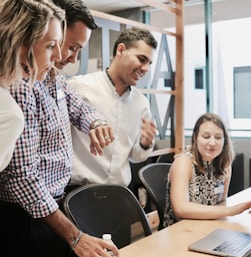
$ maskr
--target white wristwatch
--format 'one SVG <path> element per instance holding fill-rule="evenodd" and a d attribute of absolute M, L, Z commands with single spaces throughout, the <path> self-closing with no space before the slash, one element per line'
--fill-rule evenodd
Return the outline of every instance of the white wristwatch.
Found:
<path fill-rule="evenodd" d="M 103 120 L 97 120 L 93 122 L 92 122 L 90 126 L 90 129 L 94 129 L 100 126 L 108 125 L 107 124 L 107 122 Z"/>

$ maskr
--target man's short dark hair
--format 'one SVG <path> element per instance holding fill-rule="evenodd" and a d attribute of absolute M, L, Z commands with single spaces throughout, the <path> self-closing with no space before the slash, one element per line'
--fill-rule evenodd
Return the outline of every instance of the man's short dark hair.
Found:
<path fill-rule="evenodd" d="M 76 22 L 79 21 L 83 22 L 88 28 L 92 30 L 97 28 L 97 26 L 92 15 L 91 14 L 85 3 L 81 0 L 53 0 L 54 3 L 58 6 L 64 10 L 65 10 L 66 14 L 67 26 L 70 27 Z"/>
<path fill-rule="evenodd" d="M 126 47 L 128 49 L 136 45 L 138 41 L 142 40 L 143 41 L 154 49 L 158 48 L 157 47 L 157 42 L 151 33 L 151 32 L 145 29 L 137 28 L 132 28 L 128 29 L 125 29 L 119 36 L 115 43 L 113 50 L 113 58 L 116 54 L 117 48 L 120 43 L 124 43 Z"/>

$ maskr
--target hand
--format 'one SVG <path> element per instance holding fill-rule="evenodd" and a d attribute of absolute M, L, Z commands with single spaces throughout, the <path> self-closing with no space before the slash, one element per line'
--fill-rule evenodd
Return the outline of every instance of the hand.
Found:
<path fill-rule="evenodd" d="M 235 205 L 231 207 L 229 207 L 231 210 L 230 216 L 236 215 L 242 213 L 242 212 L 250 209 L 251 207 L 251 201 L 246 201 L 248 202 L 243 202 L 239 204 Z"/>
<path fill-rule="evenodd" d="M 97 152 L 101 157 L 103 154 L 103 148 L 108 145 L 112 142 L 114 141 L 114 135 L 113 130 L 110 126 L 106 125 L 102 125 L 94 129 L 91 129 L 89 133 L 90 141 L 90 150 L 92 154 L 97 155 Z"/>
<path fill-rule="evenodd" d="M 105 248 L 106 249 L 112 250 L 116 257 L 119 257 L 119 252 L 116 246 L 113 244 L 102 239 L 91 236 L 87 234 L 84 234 L 79 241 L 74 250 L 75 253 L 80 257 L 106 257 L 110 257 L 110 255 L 106 252 Z"/>
<path fill-rule="evenodd" d="M 140 142 L 142 146 L 146 147 L 150 145 L 153 141 L 156 134 L 156 130 L 157 130 L 155 123 L 153 121 L 149 121 L 145 119 L 142 119 L 141 133 L 141 137 Z"/>

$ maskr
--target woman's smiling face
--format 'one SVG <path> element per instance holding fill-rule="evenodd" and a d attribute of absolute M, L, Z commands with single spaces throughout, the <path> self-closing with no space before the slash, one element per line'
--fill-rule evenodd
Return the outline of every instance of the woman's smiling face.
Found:
<path fill-rule="evenodd" d="M 224 135 L 223 130 L 214 123 L 214 122 L 210 121 L 206 121 L 200 125 L 199 132 L 196 140 L 198 149 L 201 155 L 203 161 L 211 161 L 221 154 L 224 144 Z"/>

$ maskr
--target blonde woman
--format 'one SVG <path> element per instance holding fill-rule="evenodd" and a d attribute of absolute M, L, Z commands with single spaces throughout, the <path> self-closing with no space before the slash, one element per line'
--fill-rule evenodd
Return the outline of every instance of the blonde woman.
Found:
<path fill-rule="evenodd" d="M 10 28 L 16 31 L 15 24 L 27 31 L 22 38 L 23 43 L 20 53 L 20 61 L 23 67 L 22 77 L 26 77 L 21 84 L 9 90 L 23 111 L 25 119 L 25 126 L 23 131 L 16 143 L 12 158 L 7 168 L 0 173 L 0 205 L 1 221 L 0 248 L 8 252 L 8 256 L 42 257 L 47 256 L 59 257 L 74 256 L 86 257 L 91 256 L 100 256 L 105 257 L 109 256 L 105 249 L 111 249 L 118 257 L 118 251 L 115 245 L 98 238 L 93 237 L 81 232 L 63 213 L 58 206 L 63 196 L 63 191 L 71 176 L 70 157 L 64 146 L 71 146 L 65 138 L 66 134 L 63 127 L 63 122 L 56 126 L 53 124 L 47 127 L 43 125 L 53 121 L 58 122 L 62 120 L 62 116 L 58 112 L 62 107 L 64 92 L 58 88 L 58 80 L 51 88 L 48 82 L 53 80 L 55 73 L 53 69 L 55 62 L 61 62 L 61 43 L 64 43 L 62 28 L 67 29 L 63 21 L 65 13 L 59 8 L 46 1 L 10 0 L 3 0 L 13 4 L 6 17 L 11 24 Z M 54 111 L 54 116 L 49 113 L 44 105 L 47 101 L 51 102 L 47 105 Z M 67 0 L 70 9 L 77 7 L 74 2 Z M 58 145 L 63 145 L 64 149 L 57 150 Z M 50 141 L 53 141 L 54 148 L 50 148 Z M 47 142 L 41 145 L 40 139 Z M 64 156 L 62 163 L 58 160 Z"/>
<path fill-rule="evenodd" d="M 0 171 L 2 171 L 9 163 L 17 140 L 24 128 L 24 118 L 23 113 L 20 108 L 10 94 L 9 89 L 13 87 L 18 87 L 24 77 L 28 79 L 31 85 L 37 79 L 45 79 L 41 73 L 47 73 L 51 67 L 49 65 L 45 71 L 40 63 L 36 63 L 34 53 L 34 46 L 46 32 L 49 21 L 53 14 L 63 19 L 63 11 L 59 8 L 54 14 L 46 0 L 43 6 L 39 1 L 17 0 L 2 0 L 0 3 L 0 64 L 0 140 L 1 144 L 0 151 Z M 61 56 L 60 50 L 58 46 L 56 61 L 60 60 Z M 58 39 L 62 39 L 61 30 Z M 43 55 L 44 53 L 41 48 L 40 54 Z"/>
<path fill-rule="evenodd" d="M 11 196 L 11 194 L 15 200 L 20 192 L 18 188 L 6 182 L 6 179 L 9 175 L 13 180 L 12 173 L 4 169 L 9 164 L 16 142 L 23 130 L 24 126 L 24 115 L 20 108 L 10 94 L 10 92 L 14 94 L 24 87 L 31 89 L 35 80 L 44 80 L 48 72 L 53 67 L 55 62 L 61 60 L 61 44 L 64 37 L 65 19 L 65 15 L 64 11 L 48 1 L 20 0 L 1 0 L 0 3 L 0 108 L 0 159 L 1 179 L 0 177 L 1 189 L 6 189 L 6 191 L 0 193 L 1 197 L 0 207 L 1 211 L 2 222 L 0 226 L 3 233 L 0 237 L 0 247 L 6 251 L 8 256 L 30 256 L 22 251 L 30 246 L 24 245 L 25 236 L 20 236 L 20 232 L 26 231 L 27 228 L 25 222 L 16 226 L 15 221 L 19 214 L 16 209 L 12 214 L 8 213 L 8 206 L 14 205 Z M 22 176 L 18 175 L 19 183 Z M 19 167 L 14 168 L 17 172 Z M 12 230 L 15 225 L 15 232 Z M 27 142 L 21 142 L 22 145 Z M 24 230 L 20 227 L 24 226 Z M 33 252 L 33 256 L 37 256 Z"/>

